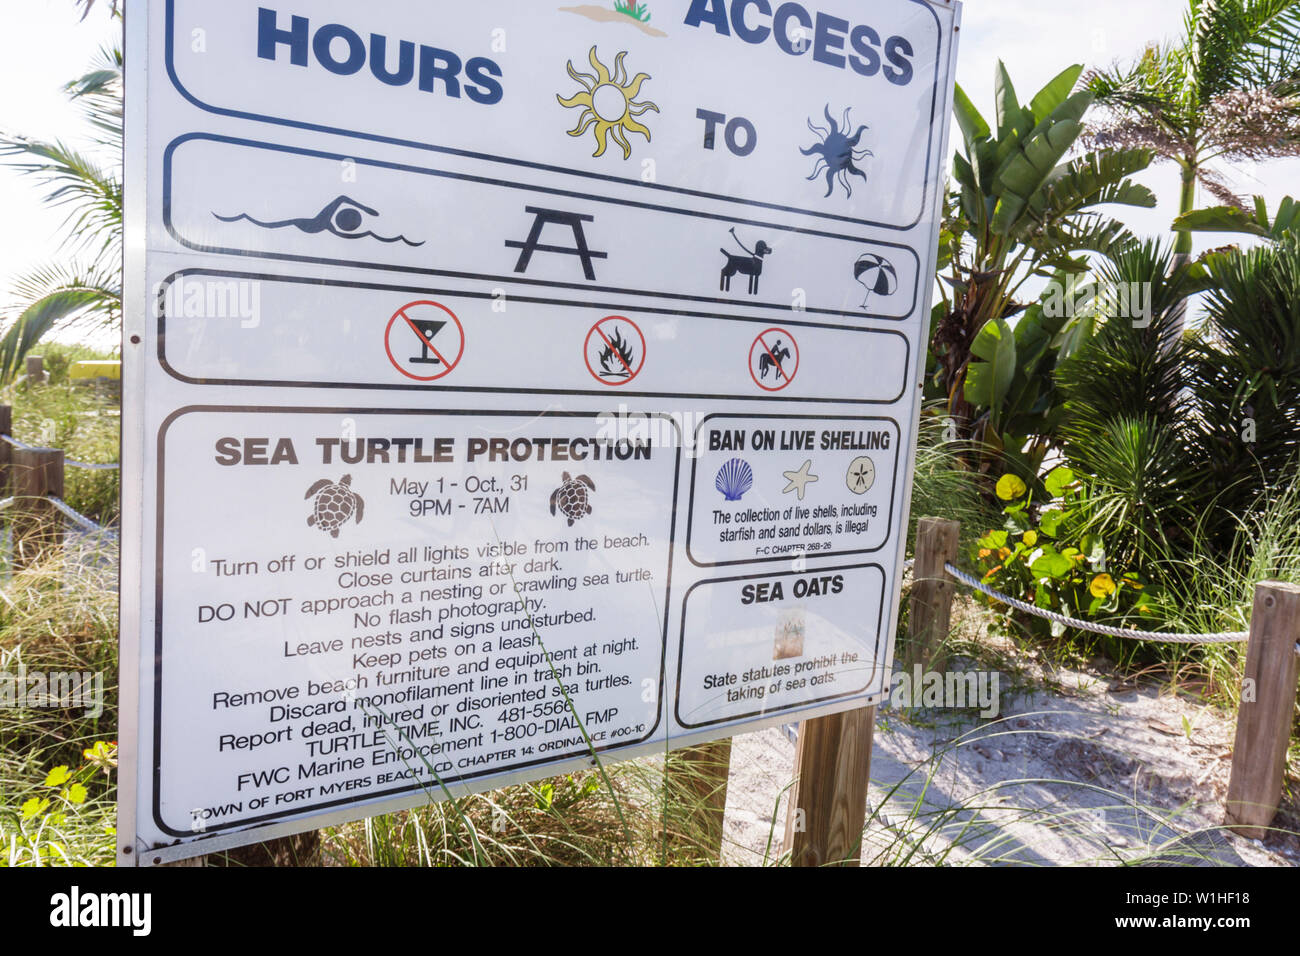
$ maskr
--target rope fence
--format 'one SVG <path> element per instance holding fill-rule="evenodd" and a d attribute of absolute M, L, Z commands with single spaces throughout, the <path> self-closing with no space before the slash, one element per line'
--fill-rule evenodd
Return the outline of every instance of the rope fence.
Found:
<path fill-rule="evenodd" d="M 101 471 L 114 470 L 120 470 L 120 463 L 93 463 L 80 461 L 76 459 L 65 458 L 65 462 L 68 466 L 83 470 Z M 40 450 L 38 446 L 34 446 L 23 442 L 10 435 L 0 435 L 0 439 L 15 448 L 28 451 Z"/>
<path fill-rule="evenodd" d="M 104 532 L 111 537 L 117 537 L 116 532 L 101 525 L 77 511 L 59 498 L 54 496 L 45 496 L 47 500 L 60 512 L 77 525 L 87 532 L 94 533 Z"/>
<path fill-rule="evenodd" d="M 0 513 L 5 513 L 8 526 L 8 573 L 20 571 L 32 566 L 43 557 L 64 548 L 70 548 L 80 562 L 92 552 L 102 552 L 105 546 L 116 548 L 120 540 L 119 532 L 85 515 L 64 500 L 66 471 L 69 467 L 92 471 L 119 471 L 119 463 L 92 463 L 66 457 L 62 450 L 34 446 L 13 437 L 13 407 L 0 404 L 0 492 L 9 496 L 0 500 Z"/>
<path fill-rule="evenodd" d="M 1286 754 L 1291 741 L 1296 702 L 1296 685 L 1300 676 L 1300 587 L 1284 581 L 1261 581 L 1254 584 L 1249 630 L 1198 634 L 1153 632 L 1094 623 L 1045 609 L 1003 593 L 958 568 L 961 524 L 951 519 L 922 517 L 917 523 L 906 643 L 901 643 L 904 668 L 923 667 L 943 671 L 949 662 L 943 646 L 950 635 L 956 585 L 961 584 L 1009 608 L 1079 631 L 1130 640 L 1188 645 L 1243 645 L 1238 719 L 1225 807 L 1225 821 L 1230 829 L 1252 839 L 1263 839 L 1276 816 L 1282 799 Z"/>
<path fill-rule="evenodd" d="M 1087 632 L 1127 639 L 1185 644 L 1215 644 L 1238 643 L 1247 641 L 1250 635 L 1248 631 L 1205 634 L 1195 634 L 1164 632 L 1152 632 L 1106 625 L 1085 621 L 1047 610 L 1009 596 L 989 587 L 976 578 L 958 569 L 950 562 L 945 562 L 944 569 L 951 577 L 970 588 L 986 595 L 1001 603 L 1046 620 Z"/>
<path fill-rule="evenodd" d="M 1123 628 L 1086 621 L 1048 610 L 1000 592 L 973 576 L 962 571 L 951 562 L 944 562 L 944 571 L 956 581 L 1000 603 L 1045 620 L 1086 632 L 1132 640 L 1199 645 L 1242 643 L 1249 639 L 1250 631 L 1221 632 L 1202 634 L 1145 631 L 1134 628 Z M 903 563 L 904 570 L 914 568 L 917 559 L 908 559 Z M 1296 642 L 1296 653 L 1300 656 L 1300 641 Z"/>

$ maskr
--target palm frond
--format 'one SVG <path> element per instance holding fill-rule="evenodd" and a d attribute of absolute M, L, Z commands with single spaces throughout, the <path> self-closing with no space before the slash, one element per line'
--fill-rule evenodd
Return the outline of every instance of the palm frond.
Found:
<path fill-rule="evenodd" d="M 1136 241 L 1133 235 L 1123 223 L 1099 213 L 1082 213 L 1066 218 L 1056 219 L 1041 226 L 1032 237 L 1037 254 L 1035 267 L 1057 269 L 1072 273 L 1086 272 L 1087 262 L 1077 257 L 1080 252 L 1093 252 L 1106 256 L 1118 255 Z"/>
<path fill-rule="evenodd" d="M 1172 334 L 1179 324 L 1183 299 L 1204 287 L 1199 266 L 1177 265 L 1169 246 L 1155 241 L 1129 246 L 1099 268 L 1099 280 L 1106 289 L 1135 289 L 1144 299 L 1146 316 L 1134 317 L 1131 300 L 1127 312 L 1103 315 L 1094 336 L 1056 369 L 1057 382 L 1064 394 L 1067 419 L 1061 430 L 1069 458 L 1095 477 L 1089 490 L 1096 519 L 1117 532 L 1117 546 L 1135 554 L 1143 540 L 1164 541 L 1178 536 L 1180 527 L 1186 523 L 1196 490 L 1205 482 L 1202 457 L 1184 438 L 1193 409 L 1186 385 L 1190 346 Z M 1172 337 L 1173 347 L 1162 347 Z"/>
<path fill-rule="evenodd" d="M 116 173 L 104 169 L 91 158 L 59 142 L 50 143 L 0 134 L 0 158 L 25 158 L 29 161 L 13 161 L 8 164 L 24 174 L 34 176 L 47 188 L 46 201 L 52 205 L 69 207 L 63 227 L 69 232 L 74 249 L 92 249 L 97 257 L 107 260 L 118 257 L 123 219 L 123 187 Z"/>
<path fill-rule="evenodd" d="M 1031 215 L 1040 221 L 1049 221 L 1100 205 L 1119 204 L 1153 209 L 1158 202 L 1152 191 L 1128 177 L 1148 169 L 1155 155 L 1149 150 L 1110 150 L 1103 152 L 1093 152 L 1061 164 L 1047 177 L 1041 197 L 1029 206 Z"/>
<path fill-rule="evenodd" d="M 35 268 L 12 281 L 12 297 L 17 303 L 8 309 L 9 316 L 20 315 L 36 303 L 59 293 L 69 291 L 101 291 L 109 298 L 88 313 L 89 317 L 99 321 L 112 321 L 120 311 L 121 274 L 119 269 L 95 264 L 52 262 Z"/>
<path fill-rule="evenodd" d="M 1119 116 L 1139 115 L 1176 136 L 1185 136 L 1190 132 L 1194 115 L 1187 102 L 1185 86 L 1186 53 L 1178 48 L 1153 44 L 1148 47 L 1137 61 L 1126 69 L 1117 65 L 1104 69 L 1093 70 L 1084 79 L 1085 87 L 1093 93 L 1098 105 Z"/>
<path fill-rule="evenodd" d="M 66 209 L 64 248 L 71 261 L 44 266 L 16 280 L 12 291 L 20 303 L 12 310 L 0 344 L 0 381 L 10 381 L 30 349 L 55 326 L 87 322 L 110 327 L 121 326 L 123 189 L 120 165 L 123 114 L 122 51 L 117 45 L 103 48 L 93 69 L 64 87 L 67 95 L 81 106 L 89 122 L 99 132 L 98 144 L 108 148 L 113 158 L 108 166 L 60 142 L 48 142 L 15 135 L 0 134 L 0 160 L 40 182 L 47 204 Z M 85 19 L 96 0 L 79 0 Z M 120 18 L 117 0 L 113 0 L 110 13 Z"/>
<path fill-rule="evenodd" d="M 1289 235 L 1300 234 L 1300 205 L 1292 196 L 1285 197 L 1279 204 L 1276 215 L 1270 216 L 1266 199 L 1261 196 L 1255 196 L 1252 210 L 1228 205 L 1197 210 L 1180 217 L 1174 224 L 1175 231 L 1231 233 L 1247 234 L 1280 242 Z"/>
<path fill-rule="evenodd" d="M 1211 159 L 1259 160 L 1300 154 L 1300 0 L 1188 0 L 1182 40 L 1164 45 L 1152 44 L 1133 65 L 1094 71 L 1086 79 L 1099 104 L 1109 111 L 1108 121 L 1089 130 L 1089 142 L 1098 148 L 1147 147 L 1186 166 L 1201 168 Z M 1217 181 L 1206 184 L 1225 200 L 1233 194 L 1226 184 Z"/>
<path fill-rule="evenodd" d="M 27 354 L 55 325 L 74 317 L 97 313 L 103 322 L 120 322 L 120 288 L 103 287 L 81 284 L 57 289 L 27 306 L 10 326 L 0 340 L 0 382 L 9 382 L 17 374 Z"/>
<path fill-rule="evenodd" d="M 1276 90 L 1293 85 L 1300 79 L 1300 3 L 1295 0 L 1245 0 L 1238 15 L 1240 32 L 1237 39 L 1239 45 L 1236 82 L 1245 87 Z"/>
<path fill-rule="evenodd" d="M 82 8 L 82 21 L 86 19 L 95 7 L 97 0 L 76 0 L 77 4 Z M 116 17 L 121 15 L 119 0 L 109 0 L 110 15 Z"/>
<path fill-rule="evenodd" d="M 1214 466 L 1223 466 L 1228 456 L 1253 460 L 1266 478 L 1279 475 L 1300 451 L 1300 239 L 1292 234 L 1267 247 L 1211 257 L 1206 262 L 1217 283 L 1207 300 L 1207 333 L 1204 341 L 1196 346 L 1198 422 L 1205 431 L 1204 441 L 1222 451 Z M 1251 440 L 1243 442 L 1242 431 L 1248 418 L 1252 426 Z"/>
<path fill-rule="evenodd" d="M 123 101 L 124 57 L 120 46 L 101 47 L 96 63 L 90 71 L 65 86 L 65 92 L 75 102 L 79 102 L 86 117 L 99 133 L 100 144 L 117 152 L 121 150 L 124 118 Z"/>

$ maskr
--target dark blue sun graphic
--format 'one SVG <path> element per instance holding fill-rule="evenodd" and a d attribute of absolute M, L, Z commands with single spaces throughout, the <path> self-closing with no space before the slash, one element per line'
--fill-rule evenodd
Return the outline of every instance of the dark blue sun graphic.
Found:
<path fill-rule="evenodd" d="M 830 129 L 824 129 L 813 124 L 812 119 L 807 120 L 809 129 L 821 138 L 820 142 L 799 151 L 806 156 L 818 155 L 817 164 L 808 180 L 813 181 L 820 175 L 825 174 L 827 185 L 826 198 L 831 196 L 837 180 L 845 189 L 847 198 L 853 196 L 850 175 L 867 180 L 867 176 L 855 163 L 874 154 L 868 149 L 859 147 L 863 134 L 869 127 L 862 125 L 851 137 L 848 132 L 851 127 L 850 110 L 845 108 L 841 124 L 837 123 L 831 116 L 828 103 L 825 108 L 825 115 Z"/>

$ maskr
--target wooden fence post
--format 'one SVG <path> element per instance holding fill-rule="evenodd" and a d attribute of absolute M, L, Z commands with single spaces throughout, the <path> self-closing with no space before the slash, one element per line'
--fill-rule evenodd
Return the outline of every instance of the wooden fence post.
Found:
<path fill-rule="evenodd" d="M 10 492 L 11 471 L 13 446 L 6 441 L 0 440 L 0 498 L 7 497 Z M 13 431 L 12 425 L 13 419 L 11 406 L 5 405 L 0 405 L 0 435 L 12 437 Z"/>
<path fill-rule="evenodd" d="M 1251 621 L 1242 701 L 1239 710 L 1226 809 L 1226 822 L 1235 832 L 1252 839 L 1263 839 L 1280 806 L 1287 749 L 1290 740 L 1297 689 L 1297 662 L 1296 643 L 1300 636 L 1300 586 L 1276 582 L 1257 584 Z"/>
<path fill-rule="evenodd" d="M 687 854 L 698 855 L 702 853 L 709 862 L 720 863 L 732 741 L 728 738 L 671 752 L 666 759 L 664 797 L 674 812 L 667 815 L 669 830 L 666 841 Z"/>
<path fill-rule="evenodd" d="M 47 379 L 43 366 L 43 356 L 26 356 L 26 375 L 28 383 L 44 383 Z"/>
<path fill-rule="evenodd" d="M 795 773 L 787 816 L 784 848 L 791 853 L 791 866 L 806 867 L 829 865 L 860 866 L 876 707 L 868 707 L 802 722 L 799 726 Z"/>
<path fill-rule="evenodd" d="M 915 561 L 909 609 L 909 637 L 905 662 L 909 671 L 916 664 L 928 665 L 932 662 L 949 633 L 952 603 L 955 593 L 955 583 L 944 568 L 946 562 L 957 563 L 961 523 L 953 520 L 921 517 L 918 522 L 915 550 Z"/>
<path fill-rule="evenodd" d="M 49 495 L 62 498 L 64 494 L 64 451 L 52 449 L 14 449 L 12 469 L 14 486 L 14 496 L 12 532 L 14 571 L 22 570 L 36 563 L 43 556 L 62 544 L 62 517 L 49 500 Z"/>

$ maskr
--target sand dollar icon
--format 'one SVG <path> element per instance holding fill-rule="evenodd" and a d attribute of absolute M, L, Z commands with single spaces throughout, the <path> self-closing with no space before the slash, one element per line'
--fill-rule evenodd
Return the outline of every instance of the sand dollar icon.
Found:
<path fill-rule="evenodd" d="M 567 518 L 569 527 L 584 517 L 591 514 L 593 509 L 589 502 L 589 492 L 595 490 L 594 482 L 587 475 L 580 475 L 575 478 L 564 471 L 562 484 L 552 494 L 550 503 L 551 515 L 562 514 Z"/>
<path fill-rule="evenodd" d="M 354 517 L 357 524 L 361 523 L 364 513 L 364 500 L 351 487 L 352 475 L 345 475 L 337 484 L 328 479 L 321 479 L 311 486 L 303 498 L 308 499 L 315 498 L 313 514 L 306 519 L 309 527 L 318 527 L 338 539 L 341 526 Z"/>
<path fill-rule="evenodd" d="M 849 490 L 857 495 L 864 495 L 874 486 L 876 479 L 876 470 L 874 461 L 870 457 L 863 456 L 855 459 L 851 464 L 848 470 L 846 481 Z"/>

